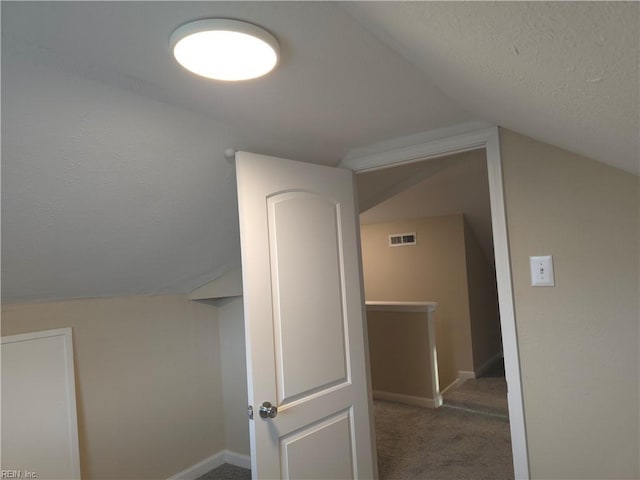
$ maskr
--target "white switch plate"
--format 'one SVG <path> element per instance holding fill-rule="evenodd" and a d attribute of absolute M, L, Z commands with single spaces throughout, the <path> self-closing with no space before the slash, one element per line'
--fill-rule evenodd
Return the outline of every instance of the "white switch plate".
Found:
<path fill-rule="evenodd" d="M 531 286 L 555 286 L 554 277 L 553 262 L 552 256 L 530 256 L 531 282 Z"/>

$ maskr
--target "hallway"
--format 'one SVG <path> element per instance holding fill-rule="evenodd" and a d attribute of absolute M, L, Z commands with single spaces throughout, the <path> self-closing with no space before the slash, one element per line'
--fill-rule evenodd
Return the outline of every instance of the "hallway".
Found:
<path fill-rule="evenodd" d="M 514 478 L 509 425 L 506 401 L 506 384 L 503 371 L 500 377 L 500 367 L 489 376 L 464 382 L 459 388 L 446 394 L 444 405 L 438 409 L 423 408 L 376 400 L 374 406 L 380 480 L 442 480 L 455 479 L 494 480 Z"/>

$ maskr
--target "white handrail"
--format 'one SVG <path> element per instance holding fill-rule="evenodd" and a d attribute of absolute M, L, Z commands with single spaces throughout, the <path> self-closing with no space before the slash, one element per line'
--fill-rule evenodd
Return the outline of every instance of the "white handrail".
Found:
<path fill-rule="evenodd" d="M 389 301 L 366 301 L 365 303 L 368 311 L 387 311 L 410 312 L 423 312 L 430 313 L 435 311 L 438 305 L 437 302 Z"/>

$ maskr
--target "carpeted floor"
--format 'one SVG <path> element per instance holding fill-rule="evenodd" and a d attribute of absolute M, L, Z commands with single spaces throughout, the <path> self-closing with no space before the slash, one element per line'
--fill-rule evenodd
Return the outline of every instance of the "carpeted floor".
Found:
<path fill-rule="evenodd" d="M 512 479 L 514 475 L 512 465 L 509 425 L 505 418 L 446 407 L 431 409 L 410 406 L 381 401 L 376 401 L 374 405 L 376 428 L 379 475 L 381 480 L 454 480 L 485 480 Z"/>
<path fill-rule="evenodd" d="M 438 409 L 428 409 L 378 401 L 374 405 L 380 480 L 494 480 L 514 478 L 508 417 L 507 392 L 503 362 L 496 362 L 491 370 L 480 378 L 466 381 L 444 395 L 444 405 Z"/>
<path fill-rule="evenodd" d="M 450 407 L 464 409 L 492 415 L 501 416 L 508 419 L 507 390 L 507 385 L 504 377 L 483 377 L 478 379 L 468 380 L 463 383 L 457 388 L 446 392 L 444 396 L 444 405 Z"/>
<path fill-rule="evenodd" d="M 214 469 L 199 477 L 195 480 L 251 480 L 251 470 L 239 467 L 229 464 L 224 464 Z"/>
<path fill-rule="evenodd" d="M 444 406 L 438 409 L 422 408 L 382 401 L 374 401 L 374 411 L 380 480 L 509 480 L 514 478 L 506 397 L 506 383 L 503 376 L 495 376 L 466 381 L 455 390 L 446 393 Z M 250 470 L 226 464 L 207 473 L 197 480 L 249 480 L 252 475 Z"/>

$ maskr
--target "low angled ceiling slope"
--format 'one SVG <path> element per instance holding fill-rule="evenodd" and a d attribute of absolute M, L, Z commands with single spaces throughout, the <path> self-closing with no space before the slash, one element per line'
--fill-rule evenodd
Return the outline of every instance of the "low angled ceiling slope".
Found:
<path fill-rule="evenodd" d="M 388 169 L 361 173 L 356 176 L 359 201 L 361 206 L 360 223 L 365 224 L 399 221 L 427 217 L 457 214 L 463 214 L 473 233 L 479 242 L 489 263 L 494 264 L 494 256 L 487 166 L 485 150 L 475 150 L 432 160 L 408 164 Z"/>
<path fill-rule="evenodd" d="M 133 92 L 149 98 L 210 117 L 212 129 L 240 132 L 239 144 L 225 147 L 261 149 L 262 153 L 283 155 L 315 163 L 336 164 L 349 149 L 387 138 L 444 126 L 472 119 L 457 103 L 448 99 L 426 79 L 421 71 L 374 37 L 335 4 L 307 2 L 3 2 L 2 30 L 3 51 L 23 59 Z M 281 46 L 281 63 L 273 73 L 261 79 L 237 83 L 209 81 L 184 71 L 173 58 L 169 48 L 169 36 L 175 28 L 191 20 L 207 17 L 236 18 L 261 25 L 277 37 Z"/>
<path fill-rule="evenodd" d="M 350 151 L 393 138 L 474 121 L 489 121 L 631 171 L 637 158 L 637 4 L 575 4 L 575 8 L 524 4 L 260 2 L 2 2 L 2 301 L 187 292 L 238 264 L 239 248 L 234 166 L 222 154 L 229 147 L 333 166 Z M 176 27 L 191 20 L 214 16 L 240 19 L 262 25 L 280 40 L 282 57 L 279 67 L 265 78 L 240 84 L 210 82 L 187 73 L 171 58 L 167 38 Z"/>
<path fill-rule="evenodd" d="M 418 69 L 366 31 L 337 5 L 324 3 L 120 2 L 2 2 L 2 292 L 4 301 L 188 292 L 240 262 L 234 167 L 222 154 L 229 147 L 317 163 L 335 164 L 353 147 L 401 135 L 472 120 L 458 105 L 445 97 Z M 207 81 L 186 72 L 171 57 L 168 44 L 172 30 L 190 20 L 212 16 L 239 18 L 262 25 L 280 39 L 282 56 L 279 68 L 263 79 L 238 84 Z"/>

